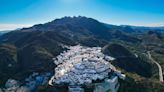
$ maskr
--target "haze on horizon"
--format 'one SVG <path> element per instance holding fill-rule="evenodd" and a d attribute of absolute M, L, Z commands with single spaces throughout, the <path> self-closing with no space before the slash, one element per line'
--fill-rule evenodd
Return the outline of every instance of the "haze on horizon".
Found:
<path fill-rule="evenodd" d="M 93 18 L 105 23 L 117 25 L 125 25 L 146 26 L 153 26 L 151 27 L 158 26 L 164 26 L 164 1 L 162 0 L 123 0 L 73 0 L 0 0 L 0 31 L 5 30 L 10 30 L 23 27 L 27 27 L 40 23 L 45 23 L 53 20 L 57 18 L 60 18 L 66 16 L 79 16 L 79 15 Z"/>

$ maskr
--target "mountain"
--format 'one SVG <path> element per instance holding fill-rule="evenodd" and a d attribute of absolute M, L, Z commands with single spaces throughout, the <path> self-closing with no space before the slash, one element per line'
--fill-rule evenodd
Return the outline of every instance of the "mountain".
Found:
<path fill-rule="evenodd" d="M 146 77 L 150 77 L 152 74 L 152 65 L 150 63 L 146 62 L 145 62 L 139 57 L 137 57 L 131 52 L 123 46 L 118 44 L 111 44 L 104 46 L 102 51 L 103 53 L 113 57 L 115 57 L 115 59 L 112 63 L 117 66 L 123 69 L 124 69 L 129 72 L 134 72 L 138 74 Z"/>
<path fill-rule="evenodd" d="M 112 29 L 113 28 L 109 28 L 102 23 L 96 20 L 91 18 L 84 17 L 78 16 L 80 17 L 66 17 L 59 19 L 54 20 L 50 22 L 43 24 L 38 24 L 33 26 L 29 28 L 25 28 L 7 33 L 0 37 L 0 43 L 3 44 L 8 44 L 14 46 L 15 46 L 17 54 L 16 52 L 17 58 L 17 66 L 23 71 L 21 72 L 27 71 L 31 72 L 36 71 L 48 71 L 53 70 L 54 66 L 53 67 L 52 57 L 54 57 L 64 50 L 64 48 L 62 48 L 62 45 L 71 45 L 80 44 L 88 46 L 105 46 L 109 41 L 118 39 L 119 40 L 132 43 L 136 43 L 141 42 L 141 40 L 137 38 L 127 35 L 122 32 L 117 31 Z M 4 64 L 3 66 L 8 66 Z M 130 28 L 125 28 L 128 29 Z"/>
<path fill-rule="evenodd" d="M 12 70 L 16 70 L 15 71 L 20 69 L 19 74 L 15 73 L 15 76 L 19 75 L 21 71 L 22 72 L 28 72 L 25 74 L 36 71 L 52 71 L 54 67 L 54 65 L 52 61 L 53 56 L 54 57 L 64 50 L 64 48 L 62 48 L 62 45 L 73 45 L 80 44 L 88 46 L 104 46 L 108 41 L 113 39 L 117 37 L 123 37 L 127 35 L 122 34 L 110 33 L 113 31 L 100 22 L 96 20 L 91 18 L 84 17 L 78 16 L 80 17 L 66 17 L 59 19 L 54 20 L 48 23 L 35 25 L 29 28 L 25 28 L 18 30 L 13 31 L 5 34 L 0 37 L 0 43 L 3 44 L 7 44 L 4 46 L 8 46 L 4 48 L 8 49 L 9 49 L 10 46 L 15 47 L 14 51 L 14 55 L 17 56 L 14 64 L 18 67 Z M 0 56 L 5 58 L 0 62 L 6 62 L 1 64 L 2 66 L 0 70 L 3 74 L 10 72 L 10 70 L 8 71 L 2 71 L 4 68 L 8 67 L 8 63 L 4 60 L 8 60 L 8 62 L 13 62 L 13 59 L 11 59 L 7 57 L 2 56 Z M 6 55 L 11 54 L 13 53 L 4 51 L 0 53 L 2 54 L 0 55 Z M 2 48 L 3 49 L 4 47 L 0 47 L 0 49 Z"/>
<path fill-rule="evenodd" d="M 150 40 L 153 37 L 157 38 L 158 42 L 161 42 L 159 48 L 164 48 L 161 46 L 164 46 L 162 42 L 163 40 L 163 35 L 161 32 L 157 33 L 153 30 L 154 33 L 148 32 L 150 31 L 142 32 L 137 31 L 129 26 L 123 27 L 125 26 L 118 26 L 102 23 L 94 19 L 80 16 L 78 17 L 65 17 L 58 19 L 52 21 L 44 24 L 38 24 L 28 28 L 23 28 L 18 30 L 12 31 L 0 36 L 0 58 L 1 56 L 0 63 L 0 84 L 4 84 L 7 79 L 12 78 L 19 80 L 23 79 L 33 72 L 53 72 L 55 66 L 52 59 L 52 58 L 58 55 L 66 49 L 64 46 L 66 45 L 70 46 L 79 44 L 90 47 L 97 46 L 104 47 L 103 52 L 112 56 L 116 58 L 116 60 L 111 62 L 121 69 L 128 73 L 136 74 L 143 77 L 150 78 L 155 70 L 154 65 L 147 60 L 145 56 L 141 55 L 149 48 L 151 48 L 151 50 L 155 50 L 156 44 L 146 46 L 151 43 Z M 140 55 L 144 58 L 136 58 L 135 53 L 140 56 Z M 146 43 L 147 39 L 150 41 Z"/>
<path fill-rule="evenodd" d="M 91 46 L 102 46 L 106 43 L 105 39 L 109 39 L 110 41 L 110 33 L 108 32 L 108 28 L 96 20 L 90 18 L 82 17 L 63 17 L 65 18 L 57 19 L 48 23 L 35 25 L 29 28 L 25 28 L 7 33 L 1 36 L 0 38 L 0 42 L 2 45 L 5 44 L 5 47 L 3 46 L 0 47 L 3 51 L 1 52 L 0 57 L 3 57 L 0 69 L 0 73 L 4 75 L 0 76 L 2 78 L 8 79 L 10 76 L 10 74 L 13 74 L 12 78 L 23 79 L 21 78 L 25 77 L 29 75 L 25 75 L 33 72 L 36 72 L 53 71 L 53 70 L 55 66 L 52 59 L 54 57 L 60 53 L 64 50 L 63 45 L 75 45 L 80 43 L 84 45 Z M 13 73 L 13 71 L 7 70 L 5 70 L 12 61 L 15 67 L 11 70 L 18 71 Z M 8 50 L 10 46 L 14 47 L 13 52 L 12 50 Z M 17 58 L 15 59 L 11 58 L 11 56 Z M 11 53 L 14 52 L 16 53 Z"/>
<path fill-rule="evenodd" d="M 0 36 L 6 33 L 11 32 L 7 30 L 5 31 L 0 31 Z"/>

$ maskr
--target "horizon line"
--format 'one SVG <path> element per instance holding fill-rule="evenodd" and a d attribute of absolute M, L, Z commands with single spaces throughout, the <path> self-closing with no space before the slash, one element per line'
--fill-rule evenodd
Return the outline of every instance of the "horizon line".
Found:
<path fill-rule="evenodd" d="M 18 29 L 31 27 L 38 24 L 44 24 L 52 21 L 45 21 L 44 22 L 36 23 L 32 23 L 26 24 L 28 23 L 23 24 L 17 23 L 0 23 L 0 31 L 10 31 Z M 143 24 L 139 25 L 127 24 L 118 24 L 106 22 L 102 22 L 98 20 L 100 23 L 108 24 L 108 25 L 123 26 L 127 26 L 142 27 L 150 27 L 154 28 L 158 27 L 156 28 L 160 27 L 164 27 L 164 22 L 154 23 L 149 24 L 151 25 L 141 25 Z M 64 17 L 52 19 L 53 22 L 53 20 L 60 19 L 61 19 L 65 17 L 71 17 L 72 18 L 77 16 L 64 16 Z M 90 17 L 85 17 L 88 18 L 92 18 Z M 86 16 L 81 16 L 84 17 Z M 93 17 L 92 19 L 94 19 Z M 97 20 L 96 18 L 95 20 Z"/>

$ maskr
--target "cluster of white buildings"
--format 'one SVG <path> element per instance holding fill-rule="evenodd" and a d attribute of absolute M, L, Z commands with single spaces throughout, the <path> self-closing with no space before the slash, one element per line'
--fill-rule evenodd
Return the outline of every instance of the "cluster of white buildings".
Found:
<path fill-rule="evenodd" d="M 92 81 L 101 80 L 105 79 L 106 81 L 109 77 L 109 73 L 114 72 L 116 76 L 117 74 L 120 78 L 124 79 L 125 77 L 126 76 L 120 73 L 122 72 L 117 71 L 115 67 L 109 62 L 115 59 L 114 58 L 103 54 L 101 51 L 101 47 L 92 47 L 92 48 L 80 46 L 81 45 L 76 45 L 78 46 L 73 46 L 68 48 L 69 50 L 62 53 L 55 58 L 53 58 L 54 62 L 57 66 L 55 69 L 55 73 L 53 77 L 49 80 L 49 85 L 60 84 L 67 84 L 70 86 L 75 85 L 77 86 L 89 84 L 92 84 Z M 108 79 L 108 83 L 111 83 L 111 81 L 109 81 Z M 70 88 L 70 90 L 74 90 L 71 87 Z M 96 90 L 95 92 L 100 92 Z M 107 83 L 107 82 L 103 82 L 106 83 Z M 75 88 L 77 89 L 76 86 Z M 81 92 L 80 90 L 79 92 Z"/>
<path fill-rule="evenodd" d="M 119 85 L 118 78 L 125 80 L 126 76 L 116 69 L 110 62 L 115 59 L 115 58 L 105 55 L 101 52 L 101 47 L 95 47 L 89 48 L 91 47 L 85 47 L 78 45 L 76 46 L 67 47 L 68 49 L 69 50 L 65 51 L 53 59 L 55 64 L 57 66 L 54 70 L 55 73 L 52 77 L 51 76 L 51 73 L 34 73 L 32 74 L 22 82 L 19 82 L 15 80 L 11 79 L 10 79 L 6 82 L 5 89 L 0 89 L 0 92 L 31 92 L 35 90 L 38 86 L 45 85 L 48 81 L 48 84 L 53 86 L 55 85 L 59 85 L 64 84 L 68 85 L 68 91 L 71 92 L 84 92 L 84 85 L 87 86 L 89 85 L 94 86 L 93 92 L 117 92 Z M 97 80 L 101 80 L 101 82 L 97 82 Z M 49 80 L 50 77 L 52 78 Z"/>
<path fill-rule="evenodd" d="M 13 79 L 8 79 L 5 85 L 5 88 L 1 89 L 0 92 L 30 92 L 34 91 L 37 87 L 37 86 L 41 86 L 46 84 L 48 82 L 49 78 L 51 75 L 50 73 L 44 73 L 40 74 L 38 73 L 34 73 L 32 74 L 27 78 L 23 81 L 21 82 L 18 81 Z"/>

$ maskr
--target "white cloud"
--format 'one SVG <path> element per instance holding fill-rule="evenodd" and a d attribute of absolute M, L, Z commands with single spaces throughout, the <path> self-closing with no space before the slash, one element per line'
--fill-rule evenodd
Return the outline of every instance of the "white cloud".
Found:
<path fill-rule="evenodd" d="M 0 31 L 7 30 L 13 30 L 18 28 L 29 27 L 33 25 L 31 24 L 0 24 Z"/>
<path fill-rule="evenodd" d="M 144 23 L 139 22 L 141 23 L 136 23 L 130 24 L 128 25 L 141 26 L 154 27 L 164 27 L 164 22 L 157 22 L 147 23 L 149 22 L 146 23 L 142 22 Z"/>
<path fill-rule="evenodd" d="M 152 26 L 156 27 L 160 26 L 164 26 L 164 22 L 159 22 L 157 23 L 152 23 L 148 24 L 148 26 Z"/>

